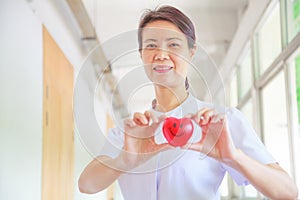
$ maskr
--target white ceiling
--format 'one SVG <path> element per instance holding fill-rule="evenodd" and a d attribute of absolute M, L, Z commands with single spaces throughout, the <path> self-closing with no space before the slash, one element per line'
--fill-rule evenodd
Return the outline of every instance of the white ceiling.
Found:
<path fill-rule="evenodd" d="M 145 9 L 153 9 L 160 5 L 172 5 L 178 8 L 188 15 L 191 18 L 195 25 L 198 43 L 202 44 L 211 54 L 216 62 L 219 63 L 224 52 L 227 48 L 234 34 L 237 27 L 241 11 L 243 11 L 247 4 L 247 0 L 167 0 L 121 0 L 123 1 L 115 0 L 104 1 L 94 0 L 83 0 L 85 6 L 97 33 L 100 42 L 104 42 L 121 33 L 134 30 L 137 28 L 140 17 Z"/>
<path fill-rule="evenodd" d="M 214 76 L 218 67 L 221 63 L 231 42 L 243 13 L 247 7 L 248 0 L 168 0 L 112 0 L 106 1 L 92 0 L 82 0 L 90 17 L 98 38 L 102 44 L 110 46 L 111 42 L 117 38 L 121 37 L 131 31 L 136 30 L 140 17 L 145 9 L 153 9 L 160 5 L 172 5 L 178 8 L 188 15 L 194 23 L 196 30 L 197 44 L 205 49 L 201 53 L 206 52 L 208 56 L 205 54 L 198 57 L 199 69 L 202 74 L 198 74 L 191 71 L 189 79 L 190 83 L 197 90 L 195 93 L 200 99 L 206 91 L 205 84 L 208 84 Z M 137 108 L 142 108 L 145 101 L 149 103 L 146 99 L 151 100 L 153 93 L 152 88 L 147 86 L 137 88 L 138 78 L 145 77 L 141 74 L 131 74 L 134 73 L 142 73 L 135 68 L 142 65 L 137 52 L 125 52 L 121 55 L 112 63 L 113 73 L 118 81 L 121 85 L 119 89 L 121 90 L 121 95 L 125 102 L 125 104 L 134 102 L 136 106 L 133 110 Z M 119 43 L 114 43 L 113 49 L 118 48 L 118 44 L 125 45 L 123 41 Z M 209 55 L 212 59 L 216 66 L 212 66 L 212 62 L 208 58 Z M 205 76 L 205 80 L 200 80 L 201 76 Z M 132 77 L 129 81 L 126 76 L 127 76 Z"/>

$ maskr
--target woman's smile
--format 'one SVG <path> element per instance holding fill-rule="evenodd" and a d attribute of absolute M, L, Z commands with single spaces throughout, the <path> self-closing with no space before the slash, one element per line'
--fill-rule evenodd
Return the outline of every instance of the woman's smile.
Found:
<path fill-rule="evenodd" d="M 167 73 L 173 70 L 174 68 L 174 67 L 167 65 L 154 65 L 153 70 L 158 73 Z"/>

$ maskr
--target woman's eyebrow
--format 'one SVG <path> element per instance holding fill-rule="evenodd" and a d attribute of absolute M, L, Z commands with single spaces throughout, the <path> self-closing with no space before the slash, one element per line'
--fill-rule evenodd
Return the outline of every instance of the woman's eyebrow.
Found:
<path fill-rule="evenodd" d="M 173 37 L 171 38 L 167 38 L 166 41 L 175 40 L 183 41 L 182 40 L 182 39 L 177 37 Z"/>
<path fill-rule="evenodd" d="M 146 39 L 142 42 L 146 43 L 149 42 L 157 42 L 157 40 L 156 39 L 148 38 L 150 39 Z M 177 40 L 182 41 L 182 39 L 177 37 L 173 37 L 171 38 L 167 38 L 166 41 Z"/>
<path fill-rule="evenodd" d="M 157 40 L 155 39 L 147 39 L 143 41 L 144 43 L 151 42 L 157 42 Z"/>

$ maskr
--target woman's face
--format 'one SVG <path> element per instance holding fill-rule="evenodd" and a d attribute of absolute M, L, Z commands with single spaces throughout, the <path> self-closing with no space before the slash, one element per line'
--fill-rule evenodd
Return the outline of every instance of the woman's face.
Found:
<path fill-rule="evenodd" d="M 184 86 L 188 67 L 194 53 L 194 49 L 188 47 L 188 42 L 186 37 L 180 30 L 177 26 L 172 23 L 168 21 L 160 20 L 148 23 L 144 28 L 142 32 L 142 44 L 141 57 L 144 64 L 146 73 L 149 79 L 156 84 L 159 85 L 172 88 L 177 87 Z"/>

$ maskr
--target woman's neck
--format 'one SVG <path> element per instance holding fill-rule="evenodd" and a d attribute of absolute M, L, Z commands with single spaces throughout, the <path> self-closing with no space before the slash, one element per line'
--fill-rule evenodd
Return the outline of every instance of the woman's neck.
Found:
<path fill-rule="evenodd" d="M 155 110 L 162 112 L 167 112 L 175 108 L 181 104 L 188 96 L 188 93 L 184 87 L 182 88 L 172 89 L 174 88 L 167 88 L 159 86 L 155 86 L 156 101 Z"/>

